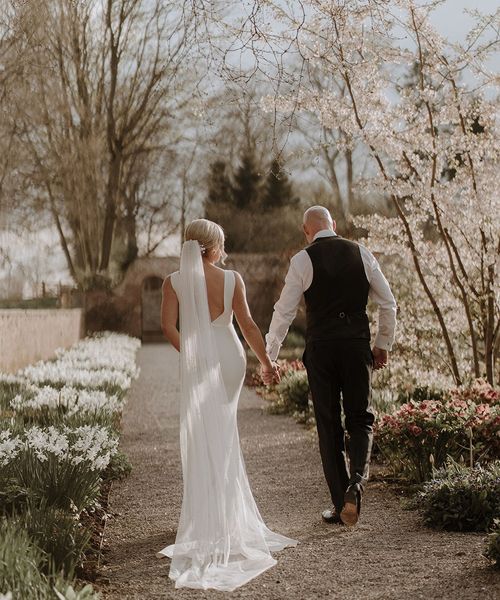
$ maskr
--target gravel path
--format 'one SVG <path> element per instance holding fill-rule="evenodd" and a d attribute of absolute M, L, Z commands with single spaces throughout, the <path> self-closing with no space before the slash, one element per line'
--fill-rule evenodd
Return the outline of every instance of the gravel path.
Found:
<path fill-rule="evenodd" d="M 290 418 L 262 413 L 263 402 L 252 390 L 244 389 L 239 408 L 239 427 L 248 474 L 256 500 L 265 521 L 270 528 L 299 540 L 299 546 L 275 554 L 279 564 L 245 586 L 231 593 L 176 589 L 168 577 L 169 559 L 157 559 L 154 553 L 174 540 L 181 502 L 181 472 L 178 439 L 178 360 L 175 351 L 167 345 L 153 344 L 141 347 L 138 358 L 142 373 L 129 392 L 123 423 L 122 448 L 129 455 L 134 468 L 128 479 L 113 485 L 109 508 L 116 516 L 109 521 L 105 534 L 105 551 L 101 573 L 101 590 L 105 600 L 142 599 L 220 599 L 226 597 L 253 600 L 313 600 L 327 598 L 342 600 L 439 598 L 453 600 L 500 599 L 500 579 L 480 555 L 483 542 L 483 535 L 434 532 L 421 526 L 416 513 L 402 510 L 393 489 L 377 479 L 371 482 L 365 495 L 361 521 L 354 530 L 321 523 L 320 513 L 329 503 L 314 437 Z"/>

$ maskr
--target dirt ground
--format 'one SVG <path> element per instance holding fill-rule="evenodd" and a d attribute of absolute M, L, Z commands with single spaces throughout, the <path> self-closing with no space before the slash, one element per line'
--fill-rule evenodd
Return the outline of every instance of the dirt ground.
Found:
<path fill-rule="evenodd" d="M 201 599 L 214 600 L 229 596 L 234 599 L 263 600 L 313 600 L 327 598 L 342 600 L 411 599 L 487 600 L 500 598 L 500 577 L 481 556 L 484 535 L 436 532 L 422 526 L 416 513 L 402 510 L 394 488 L 377 479 L 372 480 L 365 495 L 360 523 L 353 529 L 322 523 L 320 513 L 330 504 L 314 437 L 288 417 L 265 414 L 262 409 L 264 402 L 250 389 L 244 389 L 239 408 L 239 428 L 248 474 L 256 500 L 266 524 L 272 529 L 299 540 L 299 545 L 275 554 L 279 564 L 245 586 L 231 593 L 177 589 L 168 577 L 169 559 L 158 559 L 154 553 L 174 541 L 181 502 L 182 486 L 178 436 L 178 360 L 175 351 L 165 344 L 143 345 L 138 358 L 142 373 L 130 391 L 124 415 L 122 447 L 132 461 L 133 471 L 127 479 L 113 485 L 109 507 L 114 516 L 107 524 L 99 587 L 105 600 L 142 599 Z"/>

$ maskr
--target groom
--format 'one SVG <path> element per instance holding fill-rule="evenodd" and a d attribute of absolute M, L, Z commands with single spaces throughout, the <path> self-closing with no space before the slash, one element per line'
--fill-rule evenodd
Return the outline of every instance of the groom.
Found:
<path fill-rule="evenodd" d="M 396 319 L 396 305 L 393 295 L 376 259 L 367 249 L 356 243 L 342 238 L 335 233 L 335 224 L 327 208 L 315 205 L 304 212 L 303 229 L 309 246 L 292 257 L 281 295 L 276 304 L 266 341 L 271 360 L 276 360 L 282 343 L 295 316 L 300 300 L 304 296 L 306 307 L 306 344 L 304 358 L 315 411 L 321 457 L 325 476 L 334 506 L 321 514 L 326 522 L 354 525 L 358 522 L 363 489 L 368 478 L 374 416 L 370 403 L 372 369 L 385 368 L 394 338 Z M 366 307 L 369 297 L 378 305 L 378 330 L 373 349 L 370 348 L 370 333 Z M 346 429 L 348 433 L 348 466 L 341 413 L 341 402 L 344 412 Z"/>

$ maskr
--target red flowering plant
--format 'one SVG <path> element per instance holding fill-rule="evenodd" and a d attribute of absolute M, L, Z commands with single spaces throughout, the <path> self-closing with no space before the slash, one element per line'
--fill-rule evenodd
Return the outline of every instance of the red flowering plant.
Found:
<path fill-rule="evenodd" d="M 455 461 L 463 460 L 471 464 L 476 462 L 485 463 L 500 456 L 500 405 L 496 391 L 487 388 L 481 383 L 475 383 L 471 388 L 452 390 L 441 400 L 410 401 L 391 414 L 380 416 L 375 427 L 375 438 L 377 446 L 385 460 L 395 473 L 416 482 L 421 482 L 432 478 L 433 469 L 443 466 L 450 455 Z"/>
<path fill-rule="evenodd" d="M 449 396 L 454 399 L 463 400 L 470 400 L 477 404 L 487 404 L 494 405 L 500 403 L 500 391 L 492 387 L 488 382 L 483 379 L 476 379 L 472 384 L 453 389 L 449 392 Z"/>

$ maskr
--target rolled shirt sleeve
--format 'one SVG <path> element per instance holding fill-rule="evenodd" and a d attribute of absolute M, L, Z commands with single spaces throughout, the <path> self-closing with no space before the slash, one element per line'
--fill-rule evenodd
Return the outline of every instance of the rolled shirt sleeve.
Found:
<path fill-rule="evenodd" d="M 365 269 L 370 285 L 369 296 L 378 306 L 378 328 L 374 343 L 374 346 L 384 350 L 390 351 L 394 342 L 395 336 L 397 305 L 387 280 L 381 270 L 379 263 L 370 251 L 362 246 L 362 257 L 365 264 Z"/>
<path fill-rule="evenodd" d="M 266 336 L 266 349 L 273 362 L 278 356 L 282 343 L 295 316 L 304 291 L 304 286 L 310 261 L 309 257 L 305 251 L 301 251 L 291 259 L 289 269 L 285 278 L 285 283 L 279 299 L 274 306 L 274 311 L 269 330 Z"/>

